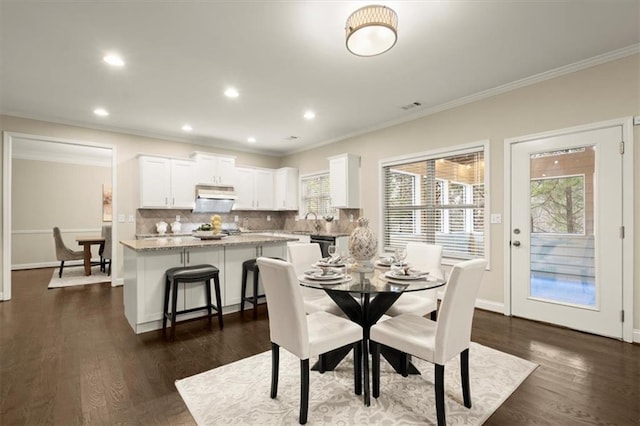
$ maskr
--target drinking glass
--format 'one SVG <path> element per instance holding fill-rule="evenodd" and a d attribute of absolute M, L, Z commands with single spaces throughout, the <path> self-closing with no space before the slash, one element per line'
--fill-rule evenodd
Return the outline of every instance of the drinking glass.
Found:
<path fill-rule="evenodd" d="M 405 259 L 406 259 L 407 254 L 406 252 L 406 248 L 402 247 L 399 247 L 395 249 L 394 253 L 396 262 L 400 264 L 401 265 L 403 264 Z"/>
<path fill-rule="evenodd" d="M 328 248 L 328 253 L 332 259 L 333 258 L 334 258 L 337 249 L 335 245 L 329 245 Z"/>

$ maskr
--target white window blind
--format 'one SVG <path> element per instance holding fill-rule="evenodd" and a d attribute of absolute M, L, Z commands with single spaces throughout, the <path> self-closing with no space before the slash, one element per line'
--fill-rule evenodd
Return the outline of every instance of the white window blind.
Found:
<path fill-rule="evenodd" d="M 396 247 L 404 246 L 411 241 L 443 245 L 443 257 L 455 259 L 468 259 L 485 257 L 485 184 L 484 147 L 479 147 L 462 153 L 441 154 L 435 157 L 410 159 L 397 164 L 383 166 L 383 234 L 385 250 L 391 250 Z"/>
<path fill-rule="evenodd" d="M 329 173 L 324 173 L 301 178 L 301 194 L 302 192 L 301 209 L 300 214 L 304 215 L 309 212 L 315 212 L 319 216 L 335 214 L 335 209 L 332 209 L 330 205 L 330 198 Z"/>

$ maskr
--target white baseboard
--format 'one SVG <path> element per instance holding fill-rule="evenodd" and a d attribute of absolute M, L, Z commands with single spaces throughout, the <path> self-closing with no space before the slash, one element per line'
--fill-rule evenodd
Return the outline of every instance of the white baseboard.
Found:
<path fill-rule="evenodd" d="M 632 335 L 632 341 L 635 343 L 640 343 L 640 329 L 634 329 Z"/>
<path fill-rule="evenodd" d="M 504 304 L 502 303 L 487 300 L 481 299 L 477 299 L 475 305 L 477 308 L 498 313 L 504 314 Z"/>
<path fill-rule="evenodd" d="M 27 269 L 50 268 L 48 267 L 56 268 L 60 266 L 59 260 L 54 262 L 44 262 L 21 264 L 15 264 L 11 266 L 11 270 L 23 270 Z M 65 267 L 70 266 L 82 266 L 84 261 L 65 261 Z M 97 262 L 100 260 L 97 258 L 92 260 L 92 262 Z"/>

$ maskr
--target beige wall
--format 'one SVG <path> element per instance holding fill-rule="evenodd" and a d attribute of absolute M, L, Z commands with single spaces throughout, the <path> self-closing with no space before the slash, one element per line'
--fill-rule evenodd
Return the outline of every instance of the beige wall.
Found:
<path fill-rule="evenodd" d="M 275 168 L 279 166 L 280 159 L 275 157 L 210 147 L 206 146 L 98 130 L 21 118 L 0 115 L 0 131 L 12 132 L 78 141 L 111 145 L 116 153 L 117 163 L 117 205 L 118 211 L 114 213 L 114 219 L 118 214 L 124 214 L 127 219 L 130 214 L 135 215 L 139 199 L 137 155 L 141 153 L 184 158 L 188 158 L 193 151 L 198 151 L 231 155 L 236 156 L 236 164 L 260 167 Z M 135 223 L 118 223 L 118 240 L 135 238 Z M 122 277 L 121 265 L 118 271 L 113 271 L 116 277 Z M 120 259 L 122 259 L 122 247 L 118 246 Z M 22 214 L 14 212 L 14 221 L 16 215 Z M 3 269 L 10 266 L 2 265 Z"/>
<path fill-rule="evenodd" d="M 66 245 L 74 250 L 82 250 L 74 240 L 75 234 L 73 230 L 89 230 L 99 234 L 102 224 L 102 184 L 112 185 L 111 167 L 104 167 L 54 162 L 13 159 L 12 166 L 12 265 L 51 263 L 56 261 L 52 231 L 53 226 L 60 227 Z M 98 249 L 94 247 L 94 257 Z"/>
<path fill-rule="evenodd" d="M 328 169 L 327 157 L 346 152 L 361 155 L 361 205 L 365 215 L 371 219 L 371 227 L 379 234 L 379 161 L 387 158 L 486 140 L 490 140 L 490 185 L 488 197 L 492 213 L 503 213 L 504 139 L 640 114 L 640 55 L 635 55 L 489 98 L 392 127 L 366 134 L 283 158 L 282 166 L 296 166 L 304 174 Z M 491 270 L 487 273 L 480 291 L 480 299 L 503 304 L 503 224 L 492 224 L 490 235 Z M 635 268 L 634 329 L 640 328 L 640 267 Z M 640 266 L 640 215 L 636 213 L 635 264 Z M 635 152 L 635 168 L 640 170 L 640 147 Z M 640 173 L 635 174 L 636 195 L 640 191 Z M 635 199 L 636 211 L 640 213 L 640 194 Z M 640 134 L 636 125 L 635 138 L 637 142 Z"/>
<path fill-rule="evenodd" d="M 237 163 L 268 167 L 288 166 L 299 167 L 301 175 L 328 169 L 327 157 L 346 152 L 362 156 L 361 179 L 361 202 L 364 214 L 370 218 L 373 229 L 379 231 L 379 199 L 378 176 L 379 160 L 391 157 L 484 140 L 490 140 L 490 185 L 488 197 L 493 213 L 503 213 L 504 139 L 616 118 L 640 114 L 640 54 L 629 57 L 536 84 L 402 124 L 282 158 L 238 153 Z M 118 159 L 118 192 L 119 213 L 134 213 L 138 202 L 136 154 L 140 152 L 186 157 L 193 150 L 226 153 L 221 150 L 155 139 L 0 116 L 0 130 L 11 131 L 112 144 L 116 147 Z M 491 225 L 491 270 L 486 274 L 480 294 L 481 298 L 499 305 L 503 303 L 503 225 Z M 640 329 L 640 267 L 636 267 L 635 274 L 634 329 Z M 636 214 L 635 263 L 640 265 L 640 215 Z M 132 238 L 135 232 L 134 224 L 125 223 L 120 228 L 120 238 Z M 640 168 L 640 149 L 635 149 L 635 169 Z M 640 187 L 640 173 L 635 174 L 636 195 Z M 640 194 L 635 199 L 636 212 L 640 212 Z M 635 128 L 635 139 L 640 138 L 640 132 Z"/>

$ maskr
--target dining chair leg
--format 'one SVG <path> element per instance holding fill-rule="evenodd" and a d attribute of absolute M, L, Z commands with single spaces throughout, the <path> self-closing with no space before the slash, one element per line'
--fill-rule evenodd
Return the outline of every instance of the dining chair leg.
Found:
<path fill-rule="evenodd" d="M 370 341 L 370 346 L 372 358 L 372 363 L 371 367 L 372 371 L 372 395 L 374 398 L 378 398 L 380 394 L 380 344 L 374 341 Z"/>
<path fill-rule="evenodd" d="M 404 377 L 408 377 L 408 373 L 409 359 L 410 355 L 406 353 L 401 353 L 400 356 L 400 365 L 401 375 Z"/>
<path fill-rule="evenodd" d="M 61 261 L 59 272 L 59 278 L 63 277 L 62 276 L 62 274 L 64 266 L 64 261 Z"/>
<path fill-rule="evenodd" d="M 271 391 L 270 396 L 273 400 L 277 395 L 278 386 L 279 364 L 279 345 L 275 344 L 276 343 L 271 343 L 272 351 L 272 368 L 271 387 Z"/>
<path fill-rule="evenodd" d="M 309 359 L 300 360 L 301 382 L 300 407 L 300 413 L 299 424 L 306 424 L 308 415 L 309 389 Z"/>
<path fill-rule="evenodd" d="M 362 346 L 360 342 L 354 344 L 354 391 L 356 395 L 362 395 L 362 374 L 363 376 L 362 367 Z"/>
<path fill-rule="evenodd" d="M 169 306 L 170 288 L 170 282 L 166 277 L 165 280 L 165 290 L 164 299 L 163 320 L 163 326 L 162 324 L 163 334 L 167 333 L 166 332 L 166 329 L 167 321 L 169 310 L 168 311 Z"/>
<path fill-rule="evenodd" d="M 444 382 L 444 365 L 434 364 L 435 368 L 435 391 L 436 403 L 437 425 L 440 426 L 446 426 L 445 405 Z"/>
<path fill-rule="evenodd" d="M 470 393 L 469 372 L 469 350 L 468 348 L 461 352 L 460 356 L 461 366 L 461 380 L 463 395 L 464 406 L 467 408 L 471 408 L 472 406 Z"/>
<path fill-rule="evenodd" d="M 174 341 L 175 337 L 175 333 L 177 312 L 177 301 L 179 289 L 179 284 L 176 280 L 172 280 L 172 302 L 171 323 L 170 340 Z"/>

